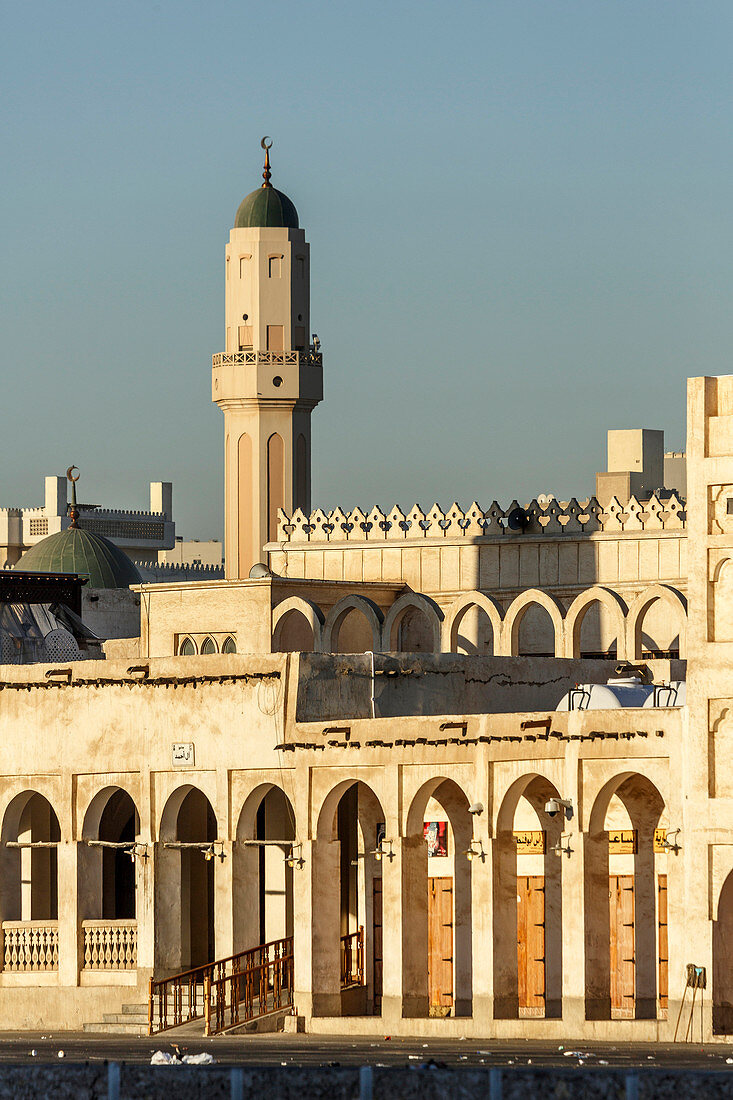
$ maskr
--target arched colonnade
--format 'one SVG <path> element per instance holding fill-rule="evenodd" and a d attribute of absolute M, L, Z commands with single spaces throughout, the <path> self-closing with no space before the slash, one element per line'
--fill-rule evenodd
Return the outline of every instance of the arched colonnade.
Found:
<path fill-rule="evenodd" d="M 342 598 L 325 614 L 313 601 L 294 595 L 273 608 L 273 651 L 358 652 L 444 652 L 503 656 L 610 657 L 619 660 L 638 660 L 645 657 L 686 656 L 687 598 L 671 585 L 653 584 L 636 595 L 629 605 L 614 589 L 595 585 L 577 595 L 566 608 L 556 596 L 541 589 L 528 589 L 516 596 L 505 609 L 490 593 L 476 591 L 463 594 L 445 609 L 429 596 L 409 591 L 400 596 L 385 614 L 369 597 L 355 593 Z"/>
<path fill-rule="evenodd" d="M 632 770 L 617 773 L 583 791 L 584 819 L 572 823 L 544 812 L 549 799 L 563 794 L 561 762 L 546 761 L 533 771 L 514 761 L 486 811 L 477 803 L 472 768 L 456 765 L 442 776 L 419 764 L 410 770 L 398 808 L 385 771 L 375 768 L 318 771 L 306 820 L 299 825 L 291 798 L 274 778 L 245 791 L 228 836 L 228 813 L 211 782 L 178 782 L 167 791 L 153 835 L 146 838 L 132 793 L 117 785 L 100 786 L 79 815 L 79 834 L 71 844 L 69 817 L 57 815 L 48 790 L 16 790 L 1 805 L 0 902 L 5 970 L 58 969 L 69 937 L 61 926 L 72 914 L 58 900 L 75 896 L 80 969 L 132 969 L 146 961 L 158 976 L 295 934 L 295 986 L 314 1015 L 380 1014 L 386 1005 L 406 1017 L 473 1015 L 481 1003 L 491 1003 L 493 1018 L 561 1017 L 574 981 L 588 1020 L 665 1017 L 667 1000 L 667 853 L 656 831 L 668 827 L 664 783 Z M 722 887 L 713 936 L 713 996 L 717 1021 L 726 1027 L 733 1003 L 726 952 L 733 919 L 733 872 Z M 566 850 L 569 827 L 580 858 Z M 64 878 L 75 872 L 75 891 Z"/>

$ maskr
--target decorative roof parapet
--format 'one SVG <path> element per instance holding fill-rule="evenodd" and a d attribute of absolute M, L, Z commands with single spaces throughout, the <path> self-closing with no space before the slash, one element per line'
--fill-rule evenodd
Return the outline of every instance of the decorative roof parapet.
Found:
<path fill-rule="evenodd" d="M 575 497 L 566 503 L 553 500 L 540 504 L 536 498 L 523 508 L 514 500 L 505 511 L 495 500 L 485 511 L 475 502 L 464 512 L 456 502 L 445 512 L 436 504 L 426 513 L 417 504 L 406 514 L 396 505 L 386 514 L 376 505 L 367 514 L 357 507 L 348 514 L 338 507 L 329 513 L 317 509 L 307 516 L 298 508 L 289 517 L 282 509 L 278 511 L 278 542 L 338 543 L 347 542 L 394 542 L 430 539 L 442 540 L 515 537 L 519 535 L 554 538 L 603 533 L 625 532 L 680 531 L 686 528 L 685 501 L 674 492 L 661 498 L 655 495 L 643 502 L 632 496 L 624 505 L 615 496 L 603 510 L 594 496 L 579 503 Z"/>

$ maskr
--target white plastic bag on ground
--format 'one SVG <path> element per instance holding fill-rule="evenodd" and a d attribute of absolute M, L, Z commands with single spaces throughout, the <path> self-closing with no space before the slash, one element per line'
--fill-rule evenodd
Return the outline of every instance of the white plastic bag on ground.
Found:
<path fill-rule="evenodd" d="M 158 1050 L 152 1055 L 150 1063 L 152 1065 L 179 1065 L 183 1063 L 174 1055 L 168 1052 Z"/>
<path fill-rule="evenodd" d="M 213 1064 L 217 1061 L 212 1055 L 206 1052 L 195 1055 L 185 1055 L 183 1058 L 183 1063 L 193 1065 L 208 1065 Z"/>

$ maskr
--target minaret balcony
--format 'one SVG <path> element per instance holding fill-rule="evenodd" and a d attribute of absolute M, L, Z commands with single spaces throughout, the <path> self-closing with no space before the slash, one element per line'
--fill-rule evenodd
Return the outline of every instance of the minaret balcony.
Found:
<path fill-rule="evenodd" d="M 241 399 L 274 400 L 315 404 L 323 399 L 322 354 L 313 350 L 303 351 L 256 351 L 244 350 L 232 353 L 218 353 L 212 356 L 212 401 L 217 402 Z"/>

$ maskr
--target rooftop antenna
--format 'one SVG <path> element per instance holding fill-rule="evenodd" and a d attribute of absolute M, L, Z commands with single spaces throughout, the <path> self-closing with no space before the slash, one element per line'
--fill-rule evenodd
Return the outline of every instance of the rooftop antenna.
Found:
<path fill-rule="evenodd" d="M 271 174 L 269 154 L 269 151 L 273 143 L 272 139 L 268 136 L 264 136 L 261 140 L 261 146 L 265 151 L 265 162 L 263 174 L 264 183 L 262 185 L 263 188 L 269 188 L 272 186 L 270 182 Z"/>
<path fill-rule="evenodd" d="M 69 513 L 71 518 L 70 528 L 77 529 L 78 525 L 79 512 L 77 504 L 76 491 L 76 483 L 79 479 L 80 475 L 78 469 L 75 465 L 71 465 L 67 470 L 66 476 L 72 487 L 72 499 Z M 74 471 L 77 471 L 76 476 L 72 476 Z"/>

